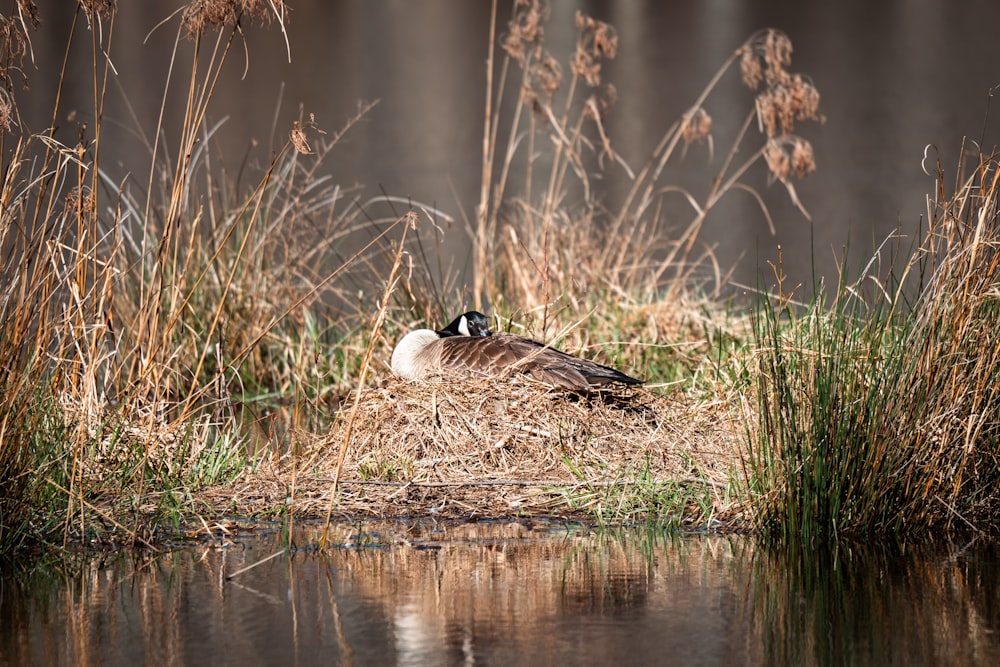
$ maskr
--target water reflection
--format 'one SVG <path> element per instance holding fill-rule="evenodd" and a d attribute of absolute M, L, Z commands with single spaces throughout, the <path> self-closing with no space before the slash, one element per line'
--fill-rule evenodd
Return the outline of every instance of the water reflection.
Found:
<path fill-rule="evenodd" d="M 496 523 L 438 526 L 431 523 L 381 523 L 337 527 L 338 547 L 322 555 L 311 548 L 281 555 L 227 581 L 227 576 L 282 549 L 285 540 L 277 530 L 239 539 L 229 548 L 189 548 L 158 555 L 81 558 L 5 579 L 0 590 L 0 612 L 7 622 L 0 638 L 0 662 L 11 664 L 187 664 L 200 663 L 265 664 L 587 664 L 997 664 L 1000 654 L 996 546 L 977 542 L 966 546 L 768 550 L 740 536 L 679 536 L 643 530 L 598 534 L 576 527 Z M 310 526 L 293 532 L 298 546 L 316 542 L 318 530 Z"/>

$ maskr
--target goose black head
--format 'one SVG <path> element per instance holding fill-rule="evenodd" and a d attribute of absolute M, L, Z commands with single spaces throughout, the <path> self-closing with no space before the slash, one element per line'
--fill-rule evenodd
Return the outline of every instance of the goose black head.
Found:
<path fill-rule="evenodd" d="M 489 327 L 489 320 L 485 315 L 477 311 L 469 311 L 459 316 L 443 329 L 436 332 L 443 338 L 451 336 L 469 336 L 473 337 L 488 336 L 493 335 Z"/>

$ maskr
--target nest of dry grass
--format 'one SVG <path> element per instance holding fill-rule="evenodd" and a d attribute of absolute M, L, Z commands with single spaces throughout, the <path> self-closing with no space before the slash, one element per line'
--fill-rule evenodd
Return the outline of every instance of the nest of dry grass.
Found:
<path fill-rule="evenodd" d="M 391 379 L 361 394 L 340 479 L 339 497 L 332 501 L 337 464 L 350 421 L 349 412 L 339 416 L 329 435 L 312 443 L 306 452 L 284 457 L 273 470 L 273 477 L 256 475 L 242 488 L 229 487 L 226 499 L 240 511 L 256 512 L 287 497 L 294 511 L 305 516 L 320 515 L 331 505 L 340 513 L 376 515 L 507 516 L 514 514 L 568 515 L 591 512 L 593 503 L 607 503 L 609 490 L 687 484 L 712 489 L 715 512 L 727 508 L 725 493 L 738 461 L 737 441 L 727 411 L 721 405 L 696 407 L 649 389 L 624 389 L 588 395 L 562 393 L 517 376 L 506 380 L 469 385 L 446 377 L 414 382 Z"/>

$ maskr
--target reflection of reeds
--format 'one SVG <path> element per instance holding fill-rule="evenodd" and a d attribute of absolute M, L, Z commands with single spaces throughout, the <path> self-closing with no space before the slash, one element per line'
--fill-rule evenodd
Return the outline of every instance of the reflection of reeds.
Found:
<path fill-rule="evenodd" d="M 122 554 L 109 563 L 89 562 L 67 575 L 64 587 L 53 595 L 59 616 L 73 620 L 45 633 L 38 630 L 45 616 L 7 615 L 22 641 L 3 653 L 31 664 L 40 652 L 65 656 L 67 661 L 82 665 L 114 648 L 155 657 L 160 664 L 184 663 L 184 655 L 225 655 L 232 660 L 249 656 L 314 655 L 319 649 L 327 659 L 342 663 L 352 657 L 367 664 L 391 662 L 390 656 L 424 654 L 426 662 L 437 663 L 461 647 L 481 658 L 512 652 L 548 657 L 549 663 L 565 652 L 560 635 L 536 631 L 543 624 L 565 625 L 568 632 L 586 622 L 625 615 L 641 616 L 650 604 L 683 605 L 683 598 L 671 599 L 671 578 L 682 577 L 686 586 L 720 583 L 721 571 L 699 572 L 698 568 L 730 551 L 724 538 L 713 549 L 700 539 L 685 540 L 652 531 L 635 542 L 625 535 L 592 535 L 586 529 L 562 528 L 554 532 L 518 524 L 439 526 L 429 523 L 368 522 L 333 527 L 340 541 L 321 554 L 301 552 L 227 582 L 224 576 L 241 568 L 257 554 L 279 550 L 278 540 L 253 540 L 251 549 L 192 549 L 135 560 Z M 300 529 L 294 538 L 303 546 L 319 539 L 318 529 Z M 615 646 L 593 647 L 612 658 Z"/>
<path fill-rule="evenodd" d="M 750 594 L 744 602 L 752 612 L 752 636 L 758 641 L 762 664 L 881 664 L 901 662 L 909 664 L 978 664 L 997 655 L 998 647 L 987 628 L 996 623 L 998 611 L 987 588 L 995 584 L 984 568 L 973 564 L 994 549 L 981 545 L 926 544 L 922 545 L 857 544 L 846 541 L 821 550 L 790 543 L 779 548 L 759 548 L 753 558 L 738 561 L 751 584 Z M 962 565 L 966 556 L 972 561 Z"/>
<path fill-rule="evenodd" d="M 84 664 L 107 662 L 110 655 L 129 663 L 185 664 L 195 661 L 309 661 L 319 655 L 333 663 L 396 664 L 420 657 L 426 665 L 459 661 L 563 664 L 571 658 L 591 664 L 613 664 L 627 654 L 632 662 L 652 665 L 665 655 L 684 663 L 699 659 L 728 664 L 993 664 L 1000 650 L 994 629 L 1000 621 L 996 598 L 995 547 L 980 542 L 963 545 L 840 545 L 837 549 L 767 548 L 741 537 L 678 536 L 656 531 L 591 532 L 586 529 L 512 523 L 436 524 L 429 522 L 364 522 L 334 527 L 334 546 L 323 552 L 299 550 L 228 581 L 225 576 L 285 546 L 284 537 L 258 537 L 229 548 L 193 548 L 146 556 L 122 553 L 105 558 L 69 558 L 55 566 L 41 565 L 4 586 L 0 610 L 8 628 L 0 639 L 0 651 L 11 664 Z M 298 528 L 292 539 L 301 546 L 319 540 L 319 528 Z"/>

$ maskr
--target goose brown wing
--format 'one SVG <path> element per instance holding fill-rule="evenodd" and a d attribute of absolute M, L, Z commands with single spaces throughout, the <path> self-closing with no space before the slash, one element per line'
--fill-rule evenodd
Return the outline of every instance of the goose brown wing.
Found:
<path fill-rule="evenodd" d="M 577 391 L 584 391 L 611 383 L 641 384 L 641 380 L 630 377 L 612 368 L 587 360 L 578 358 L 524 337 L 500 333 L 487 337 L 452 336 L 440 340 L 440 355 L 438 364 L 443 371 L 465 370 L 495 376 L 509 370 L 525 373 L 538 380 L 559 388 Z"/>
<path fill-rule="evenodd" d="M 567 389 L 584 389 L 587 384 L 586 378 L 573 368 L 567 365 L 562 357 L 573 359 L 567 355 L 549 353 L 556 352 L 533 340 L 509 334 L 495 334 L 489 337 L 454 336 L 441 339 L 439 343 L 439 356 L 438 365 L 445 371 L 470 371 L 495 376 L 511 371 L 526 373 L 541 381 Z"/>
<path fill-rule="evenodd" d="M 641 384 L 642 381 L 620 372 L 613 368 L 588 360 L 575 357 L 549 347 L 540 357 L 539 364 L 544 367 L 547 372 L 554 373 L 578 383 L 582 380 L 583 385 L 575 388 L 579 389 L 587 389 L 614 383 L 629 384 Z"/>
<path fill-rule="evenodd" d="M 497 357 L 504 365 L 526 374 L 537 380 L 562 389 L 584 391 L 590 387 L 587 379 L 570 361 L 575 358 L 529 338 L 507 334 L 493 334 L 497 342 L 503 346 L 503 353 Z"/>
<path fill-rule="evenodd" d="M 505 335 L 500 338 L 512 354 L 519 369 L 542 381 L 564 389 L 584 391 L 611 383 L 641 384 L 642 381 L 624 374 L 610 367 L 588 360 L 576 357 L 531 339 L 512 335 Z"/>
<path fill-rule="evenodd" d="M 500 343 L 494 336 L 484 337 L 455 336 L 441 339 L 439 364 L 442 370 L 460 370 L 477 372 L 489 375 L 495 375 L 514 363 L 517 359 L 513 355 L 512 351 Z"/>

